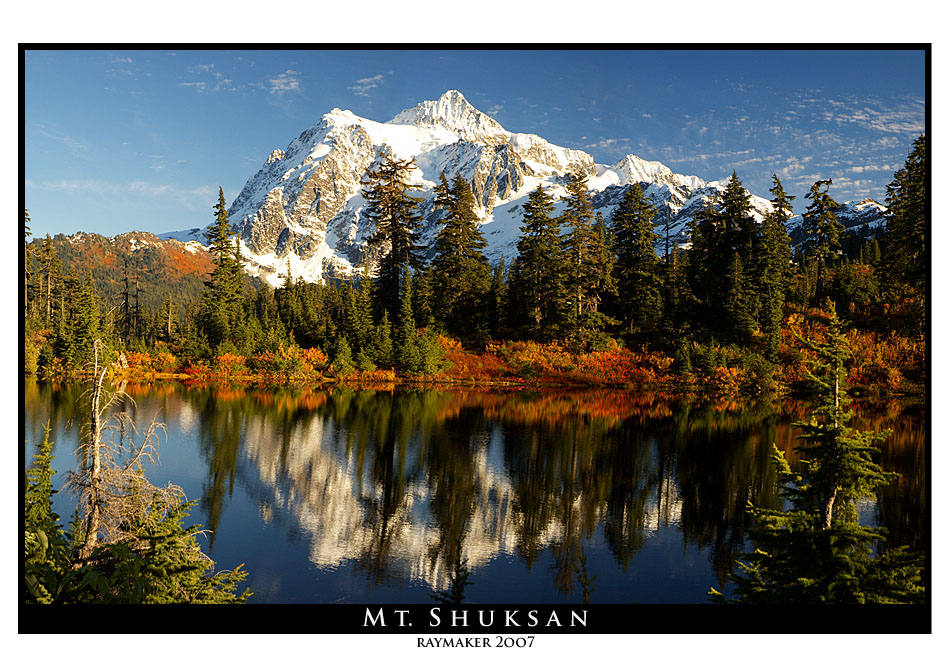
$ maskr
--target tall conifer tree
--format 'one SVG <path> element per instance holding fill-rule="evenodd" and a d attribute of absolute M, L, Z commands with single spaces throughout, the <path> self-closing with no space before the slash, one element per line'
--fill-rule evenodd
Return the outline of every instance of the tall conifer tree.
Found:
<path fill-rule="evenodd" d="M 643 195 L 639 184 L 635 183 L 628 186 L 620 203 L 612 214 L 613 242 L 617 258 L 618 300 L 623 328 L 628 331 L 651 332 L 657 328 L 661 316 L 662 302 L 660 293 L 662 282 L 659 273 L 659 259 L 655 251 L 656 237 L 653 224 L 656 212 Z"/>
<path fill-rule="evenodd" d="M 887 204 L 890 215 L 887 221 L 887 231 L 884 237 L 885 249 L 884 266 L 888 285 L 897 297 L 910 297 L 915 309 L 915 327 L 918 334 L 924 330 L 926 323 L 925 308 L 930 251 L 929 242 L 930 215 L 928 185 L 928 148 L 926 136 L 922 135 L 916 139 L 903 167 L 895 173 L 893 181 L 887 186 Z M 879 248 L 876 256 L 880 259 Z"/>
<path fill-rule="evenodd" d="M 806 239 L 802 246 L 805 252 L 817 261 L 817 274 L 814 300 L 818 301 L 824 296 L 827 261 L 837 256 L 842 230 L 842 226 L 834 210 L 840 206 L 829 194 L 828 190 L 832 183 L 831 179 L 816 181 L 804 198 L 812 200 L 802 216 L 806 235 Z"/>
<path fill-rule="evenodd" d="M 556 335 L 561 323 L 561 308 L 564 291 L 564 273 L 562 261 L 562 239 L 557 218 L 553 215 L 554 207 L 553 201 L 540 185 L 529 195 L 523 207 L 521 236 L 517 244 L 518 254 L 511 271 L 510 292 L 515 300 L 509 305 L 517 308 L 517 313 L 525 319 L 529 334 L 536 339 L 550 338 Z"/>
<path fill-rule="evenodd" d="M 467 339 L 487 336 L 488 322 L 485 314 L 490 271 L 487 259 L 483 252 L 487 242 L 481 232 L 474 197 L 469 183 L 459 174 L 453 179 L 450 187 L 443 173 L 436 191 L 435 206 L 445 212 L 438 222 L 442 229 L 436 237 L 432 271 L 433 283 L 439 290 L 435 313 L 440 321 L 452 334 Z"/>
<path fill-rule="evenodd" d="M 415 209 L 420 199 L 407 195 L 411 191 L 421 187 L 408 181 L 415 167 L 414 161 L 400 160 L 384 154 L 367 173 L 363 181 L 362 195 L 367 202 L 365 213 L 375 224 L 376 231 L 368 240 L 369 245 L 379 247 L 383 255 L 378 262 L 377 303 L 377 313 L 387 310 L 392 314 L 398 313 L 400 292 L 402 281 L 400 275 L 402 271 L 408 272 L 421 266 L 421 247 L 417 241 L 421 218 Z"/>
<path fill-rule="evenodd" d="M 772 211 L 767 215 L 762 227 L 762 237 L 759 249 L 759 270 L 762 310 L 760 323 L 766 338 L 766 357 L 773 361 L 777 361 L 780 336 L 783 304 L 788 291 L 792 256 L 791 243 L 785 224 L 792 213 L 792 202 L 796 197 L 786 193 L 777 175 L 773 175 L 772 198 Z"/>
<path fill-rule="evenodd" d="M 584 175 L 570 174 L 566 184 L 566 206 L 560 217 L 560 222 L 565 231 L 562 242 L 565 262 L 565 285 L 568 314 L 573 322 L 578 322 L 588 307 L 588 298 L 591 285 L 589 264 L 593 215 L 593 206 L 588 196 L 587 179 Z"/>
<path fill-rule="evenodd" d="M 243 299 L 243 273 L 240 259 L 239 244 L 231 227 L 223 191 L 219 186 L 219 198 L 214 208 L 215 221 L 209 229 L 207 236 L 215 267 L 207 284 L 208 288 L 202 300 L 201 321 L 212 347 L 217 347 L 228 341 L 239 340 L 238 332 L 243 323 L 244 304 Z"/>

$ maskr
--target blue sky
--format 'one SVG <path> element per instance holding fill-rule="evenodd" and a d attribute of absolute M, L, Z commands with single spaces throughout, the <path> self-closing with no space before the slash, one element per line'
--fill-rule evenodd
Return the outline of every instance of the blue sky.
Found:
<path fill-rule="evenodd" d="M 111 235 L 135 229 L 164 232 L 209 224 L 219 185 L 230 202 L 275 148 L 281 148 L 336 106 L 377 121 L 387 121 L 399 111 L 454 87 L 510 131 L 536 133 L 556 144 L 590 151 L 598 163 L 612 164 L 629 153 L 667 164 L 673 171 L 713 180 L 725 178 L 735 170 L 749 191 L 768 198 L 772 173 L 778 174 L 801 212 L 808 187 L 817 179 L 833 178 L 832 195 L 840 202 L 868 197 L 884 201 L 884 188 L 904 161 L 910 144 L 925 128 L 925 75 L 923 51 L 879 50 L 706 51 L 674 50 L 455 50 L 217 50 L 77 50 L 27 51 L 25 59 L 25 198 L 34 235 L 87 231 Z"/>

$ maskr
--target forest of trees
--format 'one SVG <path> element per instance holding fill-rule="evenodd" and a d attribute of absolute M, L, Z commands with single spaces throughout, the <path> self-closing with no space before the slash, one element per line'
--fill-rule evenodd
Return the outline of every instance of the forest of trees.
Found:
<path fill-rule="evenodd" d="M 920 136 L 887 191 L 888 223 L 884 233 L 845 232 L 834 212 L 833 180 L 817 180 L 805 197 L 809 202 L 803 217 L 806 240 L 793 250 L 785 225 L 794 199 L 773 176 L 772 211 L 761 224 L 750 216 L 750 195 L 734 171 L 718 204 L 708 204 L 691 222 L 691 246 L 657 254 L 653 210 L 638 184 L 630 185 L 610 217 L 594 212 L 584 176 L 569 176 L 562 212 L 541 185 L 532 190 L 524 206 L 516 259 L 489 263 L 470 184 L 460 176 L 440 179 L 434 196 L 440 230 L 428 262 L 421 254 L 419 201 L 409 180 L 414 162 L 384 158 L 366 175 L 362 192 L 377 229 L 367 245 L 377 261 L 369 276 L 315 284 L 288 276 L 280 289 L 253 284 L 244 273 L 221 190 L 207 238 L 215 265 L 199 301 L 185 302 L 169 293 L 143 308 L 136 293 L 125 290 L 119 306 L 106 312 L 97 295 L 92 276 L 65 275 L 48 236 L 25 246 L 26 371 L 54 377 L 82 367 L 96 338 L 113 350 L 172 354 L 179 367 L 224 356 L 272 356 L 275 367 L 295 368 L 294 358 L 281 355 L 296 348 L 320 350 L 335 372 L 389 370 L 412 375 L 431 375 L 448 367 L 438 335 L 453 339 L 475 353 L 494 342 L 556 343 L 571 352 L 597 352 L 619 347 L 671 356 L 681 373 L 712 364 L 747 369 L 766 380 L 779 364 L 784 322 L 791 313 L 803 313 L 834 300 L 842 320 L 860 332 L 921 340 L 926 326 L 928 240 L 925 136 Z"/>

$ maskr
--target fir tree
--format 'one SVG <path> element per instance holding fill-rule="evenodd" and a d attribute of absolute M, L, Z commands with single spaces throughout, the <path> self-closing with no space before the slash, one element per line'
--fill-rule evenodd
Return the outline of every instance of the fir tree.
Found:
<path fill-rule="evenodd" d="M 243 276 L 238 243 L 229 222 L 223 190 L 219 187 L 219 199 L 215 207 L 215 220 L 207 235 L 209 246 L 215 265 L 202 300 L 202 326 L 212 347 L 216 348 L 228 341 L 237 341 L 235 330 L 243 323 Z"/>
<path fill-rule="evenodd" d="M 394 345 L 392 339 L 392 327 L 389 318 L 388 311 L 384 311 L 383 316 L 373 331 L 365 352 L 368 358 L 377 366 L 381 368 L 391 368 L 395 365 L 394 350 Z"/>
<path fill-rule="evenodd" d="M 783 312 L 782 308 L 788 291 L 790 280 L 790 266 L 792 258 L 791 243 L 785 224 L 792 213 L 792 201 L 796 198 L 785 192 L 778 177 L 773 174 L 772 201 L 772 211 L 767 215 L 762 227 L 762 238 L 760 243 L 758 261 L 762 310 L 760 323 L 766 339 L 766 357 L 773 361 L 777 361 Z"/>
<path fill-rule="evenodd" d="M 564 293 L 564 274 L 561 256 L 562 242 L 558 221 L 553 215 L 554 202 L 540 185 L 529 196 L 523 207 L 521 236 L 517 244 L 518 256 L 512 267 L 510 285 L 510 290 L 513 300 L 508 306 L 527 322 L 526 328 L 533 338 L 541 340 L 556 335 L 560 328 Z"/>
<path fill-rule="evenodd" d="M 929 221 L 927 183 L 927 139 L 922 135 L 916 139 L 903 167 L 896 172 L 893 181 L 887 186 L 887 206 L 890 213 L 887 223 L 887 247 L 889 272 L 909 285 L 922 290 L 926 281 L 929 258 L 928 241 Z"/>
<path fill-rule="evenodd" d="M 750 194 L 742 185 L 734 171 L 728 182 L 720 203 L 725 232 L 724 255 L 728 257 L 728 275 L 722 280 L 727 282 L 726 287 L 725 323 L 727 327 L 721 334 L 731 341 L 742 344 L 750 343 L 757 326 L 759 303 L 755 280 L 756 267 L 754 261 L 759 242 L 759 232 L 757 224 L 752 216 Z"/>
<path fill-rule="evenodd" d="M 403 284 L 400 293 L 400 307 L 398 317 L 397 329 L 398 337 L 395 344 L 395 352 L 396 362 L 401 370 L 408 371 L 417 369 L 419 365 L 419 354 L 417 344 L 417 335 L 411 299 L 412 295 L 412 288 L 411 277 L 408 270 L 403 270 Z"/>
<path fill-rule="evenodd" d="M 433 281 L 432 269 L 428 267 L 413 274 L 412 295 L 411 301 L 414 318 L 417 328 L 424 328 L 432 325 L 434 312 L 439 305 L 433 287 Z"/>
<path fill-rule="evenodd" d="M 449 185 L 443 174 L 436 189 L 435 206 L 445 212 L 438 222 L 441 228 L 435 242 L 435 254 L 431 270 L 433 283 L 439 290 L 439 299 L 435 313 L 440 323 L 453 334 L 468 340 L 486 336 L 487 324 L 484 307 L 489 286 L 490 269 L 483 251 L 487 243 L 481 232 L 474 197 L 469 183 L 458 174 Z"/>
<path fill-rule="evenodd" d="M 831 179 L 815 181 L 806 197 L 811 203 L 802 215 L 806 237 L 802 247 L 804 251 L 817 261 L 817 274 L 814 298 L 816 302 L 824 296 L 827 260 L 837 256 L 842 230 L 841 224 L 834 212 L 839 206 L 828 193 L 828 189 L 832 183 Z"/>
<path fill-rule="evenodd" d="M 613 242 L 617 260 L 617 277 L 618 301 L 623 328 L 630 332 L 636 331 L 651 333 L 658 327 L 662 308 L 659 260 L 655 251 L 656 236 L 653 226 L 655 215 L 652 205 L 644 198 L 639 183 L 628 186 L 620 203 L 612 214 Z"/>
<path fill-rule="evenodd" d="M 590 263 L 593 215 L 593 206 L 588 196 L 587 179 L 584 175 L 570 174 L 566 184 L 566 207 L 559 217 L 561 226 L 567 231 L 562 238 L 563 257 L 566 262 L 564 280 L 568 315 L 574 323 L 579 323 L 582 316 L 590 307 L 589 300 L 593 284 L 591 278 L 592 274 Z"/>
<path fill-rule="evenodd" d="M 54 293 L 60 283 L 62 265 L 55 253 L 50 235 L 46 234 L 39 257 L 40 269 L 42 280 L 42 293 L 45 305 L 45 320 L 43 324 L 47 328 L 52 328 L 53 324 L 54 298 Z"/>
<path fill-rule="evenodd" d="M 692 246 L 689 253 L 689 268 L 690 286 L 696 299 L 693 309 L 696 324 L 707 324 L 710 336 L 744 345 L 749 344 L 757 324 L 759 302 L 754 275 L 756 271 L 755 259 L 760 237 L 755 221 L 751 214 L 751 200 L 734 171 L 724 191 L 718 208 L 709 204 L 694 217 L 692 225 Z"/>
<path fill-rule="evenodd" d="M 691 246 L 688 252 L 687 274 L 691 293 L 691 304 L 690 311 L 694 319 L 694 324 L 703 326 L 711 336 L 719 336 L 729 328 L 723 309 L 726 305 L 729 294 L 729 288 L 726 282 L 733 253 L 722 215 L 712 204 L 708 204 L 700 211 L 695 214 L 691 223 Z"/>
<path fill-rule="evenodd" d="M 339 333 L 337 337 L 333 350 L 333 358 L 331 362 L 332 368 L 337 375 L 342 376 L 348 375 L 356 370 L 356 366 L 354 362 L 351 348 L 345 334 Z"/>
<path fill-rule="evenodd" d="M 752 247 L 757 236 L 756 222 L 751 213 L 752 206 L 749 192 L 742 185 L 734 171 L 727 184 L 720 202 L 720 210 L 731 250 L 746 261 L 751 254 Z"/>
<path fill-rule="evenodd" d="M 363 181 L 364 187 L 361 193 L 367 203 L 364 213 L 375 225 L 376 231 L 368 240 L 368 244 L 380 249 L 382 256 L 378 263 L 377 300 L 377 313 L 387 310 L 393 313 L 398 311 L 400 292 L 402 284 L 400 273 L 421 266 L 421 247 L 418 243 L 418 235 L 421 219 L 416 210 L 419 199 L 408 195 L 410 191 L 421 187 L 408 181 L 415 164 L 411 161 L 394 159 L 387 155 L 375 163 Z"/>
<path fill-rule="evenodd" d="M 44 439 L 38 451 L 34 456 L 34 466 L 25 472 L 26 485 L 24 496 L 24 559 L 24 584 L 21 591 L 21 600 L 27 603 L 40 603 L 47 604 L 61 601 L 63 595 L 68 595 L 71 583 L 79 575 L 71 571 L 72 563 L 69 556 L 70 542 L 63 532 L 57 514 L 53 511 L 52 498 L 57 491 L 53 488 L 52 451 L 51 431 L 48 423 L 43 427 Z"/>
<path fill-rule="evenodd" d="M 910 298 L 914 312 L 913 330 L 920 334 L 926 326 L 926 316 L 928 268 L 930 259 L 929 236 L 930 223 L 927 139 L 922 135 L 916 139 L 903 167 L 895 173 L 893 181 L 887 186 L 887 205 L 890 213 L 884 238 L 885 251 L 884 266 L 888 288 L 895 298 Z M 878 249 L 876 256 L 880 261 L 880 246 L 874 241 Z"/>

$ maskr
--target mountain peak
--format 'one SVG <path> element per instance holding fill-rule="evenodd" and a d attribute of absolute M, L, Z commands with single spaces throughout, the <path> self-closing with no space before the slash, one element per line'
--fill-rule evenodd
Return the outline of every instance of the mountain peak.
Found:
<path fill-rule="evenodd" d="M 702 187 L 706 185 L 705 181 L 695 176 L 690 176 L 673 173 L 668 167 L 657 161 L 647 161 L 633 154 L 629 154 L 611 167 L 619 176 L 621 184 L 625 185 L 638 182 L 668 184 L 676 186 L 684 186 L 692 189 Z"/>
<path fill-rule="evenodd" d="M 508 132 L 496 121 L 471 105 L 459 91 L 453 89 L 445 92 L 436 100 L 426 100 L 409 109 L 402 111 L 389 121 L 390 124 L 423 126 L 439 125 L 454 133 L 463 139 L 485 141 L 507 140 Z"/>

